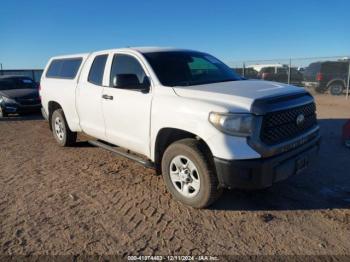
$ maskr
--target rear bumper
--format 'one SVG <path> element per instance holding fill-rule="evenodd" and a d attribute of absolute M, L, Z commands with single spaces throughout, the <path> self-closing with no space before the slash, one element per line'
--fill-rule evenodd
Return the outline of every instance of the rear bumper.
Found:
<path fill-rule="evenodd" d="M 308 166 L 317 159 L 320 143 L 320 137 L 319 135 L 307 143 L 295 149 L 276 156 L 265 158 L 246 160 L 226 160 L 213 157 L 219 181 L 221 187 L 231 188 L 254 189 L 265 188 L 270 186 L 274 183 L 285 179 L 304 170 Z"/>

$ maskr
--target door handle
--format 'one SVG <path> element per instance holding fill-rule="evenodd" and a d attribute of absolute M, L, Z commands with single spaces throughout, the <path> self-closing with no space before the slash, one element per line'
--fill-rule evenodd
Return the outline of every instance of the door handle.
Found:
<path fill-rule="evenodd" d="M 113 96 L 109 96 L 109 95 L 104 94 L 103 93 L 102 98 L 108 100 L 113 100 Z"/>

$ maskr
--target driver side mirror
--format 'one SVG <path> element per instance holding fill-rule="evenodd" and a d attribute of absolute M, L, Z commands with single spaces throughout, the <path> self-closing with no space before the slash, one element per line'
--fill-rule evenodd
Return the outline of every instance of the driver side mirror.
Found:
<path fill-rule="evenodd" d="M 136 90 L 140 91 L 144 93 L 148 93 L 150 90 L 150 82 L 149 77 L 145 76 L 142 83 L 140 83 L 138 78 L 136 74 L 116 74 L 113 78 L 112 85 L 114 86 L 112 87 L 124 89 Z"/>

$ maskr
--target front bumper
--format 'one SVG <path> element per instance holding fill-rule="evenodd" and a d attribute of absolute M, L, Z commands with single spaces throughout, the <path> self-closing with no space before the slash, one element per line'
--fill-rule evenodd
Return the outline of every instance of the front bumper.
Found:
<path fill-rule="evenodd" d="M 19 114 L 23 113 L 40 112 L 41 106 L 41 104 L 33 105 L 29 105 L 23 106 L 25 105 L 11 104 L 3 104 L 1 106 L 4 112 L 8 113 L 9 114 L 15 114 L 19 113 Z"/>
<path fill-rule="evenodd" d="M 48 115 L 45 110 L 44 107 L 41 107 L 41 113 L 44 119 L 47 120 L 48 120 Z"/>
<path fill-rule="evenodd" d="M 221 187 L 231 188 L 252 189 L 257 189 L 269 187 L 274 183 L 285 179 L 302 171 L 317 158 L 320 144 L 320 135 L 299 147 L 287 152 L 272 157 L 247 160 L 226 160 L 213 157 L 219 181 Z"/>

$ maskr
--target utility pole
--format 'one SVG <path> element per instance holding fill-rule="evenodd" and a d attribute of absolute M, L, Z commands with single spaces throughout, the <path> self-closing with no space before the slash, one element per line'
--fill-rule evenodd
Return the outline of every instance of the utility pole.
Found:
<path fill-rule="evenodd" d="M 243 77 L 245 77 L 245 68 L 246 70 L 245 62 L 243 62 L 243 66 L 242 71 Z"/>
<path fill-rule="evenodd" d="M 0 63 L 0 67 L 1 75 L 3 75 L 3 67 L 2 63 Z"/>
<path fill-rule="evenodd" d="M 349 97 L 349 92 L 350 78 L 350 58 L 349 60 L 348 64 L 349 62 L 348 68 L 349 66 L 348 71 L 347 86 L 346 99 L 350 98 Z"/>
<path fill-rule="evenodd" d="M 292 83 L 291 82 L 291 73 L 292 59 L 290 58 L 289 62 L 288 77 L 288 84 Z"/>

